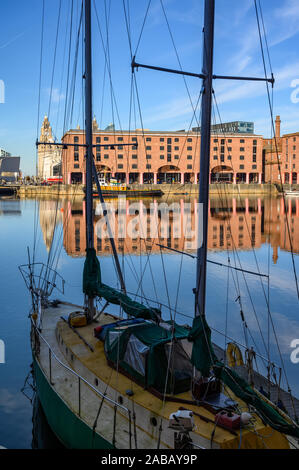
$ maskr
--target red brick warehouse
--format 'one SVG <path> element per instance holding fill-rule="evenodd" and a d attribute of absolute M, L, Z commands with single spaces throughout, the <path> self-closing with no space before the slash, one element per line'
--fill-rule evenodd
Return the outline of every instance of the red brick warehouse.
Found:
<path fill-rule="evenodd" d="M 100 130 L 94 118 L 93 133 L 94 155 L 98 174 L 109 181 L 112 176 L 119 181 L 129 184 L 138 183 L 142 184 L 177 183 L 198 183 L 200 170 L 199 164 L 200 156 L 200 129 L 194 129 L 190 132 L 180 131 L 173 132 L 142 130 L 123 131 L 115 130 L 111 127 L 104 130 Z M 236 122 L 223 124 L 225 131 L 217 125 L 212 127 L 210 163 L 210 182 L 253 183 L 262 183 L 263 157 L 263 137 L 253 133 L 253 123 Z M 63 137 L 63 144 L 74 144 L 63 151 L 62 160 L 62 170 L 64 184 L 79 183 L 85 183 L 85 148 L 80 146 L 85 143 L 84 131 L 80 129 L 71 129 Z M 249 132 L 242 129 L 243 124 L 248 124 Z M 123 145 L 129 143 L 133 144 L 137 142 L 137 147 Z"/>
<path fill-rule="evenodd" d="M 275 133 L 276 139 L 264 139 L 265 178 L 265 182 L 271 182 L 269 181 L 285 184 L 298 184 L 299 182 L 298 178 L 299 166 L 299 132 L 285 134 L 280 137 L 280 127 L 281 121 L 278 115 L 275 122 L 276 126 Z"/>

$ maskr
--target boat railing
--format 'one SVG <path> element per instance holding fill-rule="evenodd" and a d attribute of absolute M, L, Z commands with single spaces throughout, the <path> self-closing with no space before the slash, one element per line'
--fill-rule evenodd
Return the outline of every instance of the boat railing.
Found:
<path fill-rule="evenodd" d="M 65 282 L 62 276 L 55 270 L 47 265 L 43 263 L 32 263 L 28 264 L 20 265 L 19 269 L 24 280 L 28 290 L 33 291 L 37 293 L 43 297 L 49 297 L 52 293 L 54 289 L 57 289 L 60 293 L 64 294 L 64 288 Z"/>
<path fill-rule="evenodd" d="M 114 419 L 112 443 L 115 444 L 116 440 L 116 410 L 123 411 L 122 415 L 127 419 L 128 425 L 128 431 L 126 432 L 128 436 L 128 449 L 137 449 L 137 435 L 136 418 L 135 413 L 130 411 L 127 407 L 107 396 L 107 394 L 102 392 L 58 358 L 53 349 L 39 330 L 35 323 L 34 319 L 30 316 L 32 328 L 36 336 L 35 341 L 36 355 L 41 357 L 41 351 L 40 344 L 38 345 L 36 341 L 37 336 L 41 340 L 46 347 L 46 352 L 42 353 L 43 358 L 39 357 L 39 361 L 42 371 L 47 378 L 51 386 L 55 388 L 55 379 L 59 378 L 59 371 L 54 371 L 53 358 L 59 366 L 77 380 L 78 387 L 77 390 L 78 395 L 77 402 L 77 409 L 71 408 L 79 417 L 84 419 L 82 409 L 85 403 L 88 402 L 87 398 L 86 389 L 90 390 L 99 399 L 99 406 L 94 410 L 97 412 L 93 426 L 93 432 L 96 429 L 103 403 L 107 404 L 112 408 L 114 408 Z M 200 449 L 204 449 L 206 448 L 192 442 L 192 447 Z M 122 431 L 122 440 L 123 438 L 123 427 L 121 427 Z M 61 398 L 66 401 L 64 397 L 60 394 Z M 82 384 L 86 386 L 84 391 Z M 59 396 L 58 386 L 56 390 Z M 64 383 L 66 378 L 64 373 Z M 72 404 L 73 406 L 74 400 L 73 399 Z"/>
<path fill-rule="evenodd" d="M 82 384 L 83 384 L 98 397 L 99 401 L 108 403 L 113 407 L 124 412 L 131 423 L 131 411 L 125 406 L 109 397 L 106 393 L 103 393 L 88 381 L 70 367 L 61 361 L 57 356 L 50 345 L 38 329 L 32 317 L 31 318 L 31 324 L 35 335 L 35 348 L 40 350 L 38 356 L 40 356 L 39 361 L 43 372 L 46 376 L 51 386 L 55 386 L 55 376 L 57 380 L 59 375 L 53 366 L 53 358 L 61 369 L 62 368 L 69 373 L 72 377 L 76 379 L 78 383 L 78 387 L 77 391 L 78 395 L 77 406 L 77 413 L 80 418 L 82 414 L 82 399 L 83 395 L 86 399 L 86 390 L 83 394 Z M 44 350 L 41 358 L 41 349 L 36 340 L 37 336 L 46 347 L 46 353 Z"/>
<path fill-rule="evenodd" d="M 243 349 L 244 349 L 244 351 L 248 350 L 248 347 L 240 342 L 229 336 L 223 332 L 220 331 L 215 328 L 211 327 L 210 327 L 212 331 L 224 337 L 228 340 L 231 341 L 238 346 Z M 270 363 L 271 366 L 278 368 L 276 369 L 280 369 L 280 366 L 271 360 L 270 362 L 269 359 L 256 351 L 254 351 L 256 356 L 261 359 L 265 362 Z"/>

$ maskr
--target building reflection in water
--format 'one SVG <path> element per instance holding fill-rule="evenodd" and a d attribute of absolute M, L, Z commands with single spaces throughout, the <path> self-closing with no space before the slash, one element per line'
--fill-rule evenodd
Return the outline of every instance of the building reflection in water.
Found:
<path fill-rule="evenodd" d="M 249 197 L 241 199 L 234 198 L 226 199 L 225 203 L 218 198 L 211 199 L 209 203 L 209 222 L 208 245 L 209 250 L 217 251 L 237 249 L 242 251 L 251 250 L 253 246 L 258 248 L 265 243 L 270 243 L 273 250 L 273 262 L 277 261 L 279 248 L 290 252 L 290 241 L 285 220 L 285 211 L 283 199 L 279 198 L 272 199 L 266 198 Z M 157 243 L 161 244 L 173 249 L 192 252 L 196 252 L 196 242 L 195 229 L 198 224 L 198 212 L 197 201 L 194 197 L 190 202 L 180 198 L 175 200 L 175 210 L 166 213 L 161 210 L 160 201 L 142 201 L 134 202 L 133 212 L 129 206 L 133 201 L 124 200 L 120 207 L 117 200 L 109 201 L 116 214 L 110 216 L 110 221 L 115 229 L 114 235 L 119 252 L 141 254 L 147 251 L 159 252 L 160 248 Z M 75 257 L 85 256 L 86 229 L 85 220 L 85 202 L 81 200 L 64 200 L 59 203 L 56 219 L 56 201 L 40 201 L 40 221 L 45 243 L 48 250 L 55 224 L 63 222 L 63 239 L 64 247 L 68 255 Z M 100 204 L 95 200 L 95 217 L 94 229 L 95 237 L 95 249 L 99 255 L 111 255 L 111 248 Z M 299 199 L 286 199 L 286 211 L 289 224 L 291 240 L 294 252 L 299 254 L 299 238 L 294 235 L 299 232 Z M 140 223 L 136 225 L 136 221 L 139 216 L 137 211 L 141 214 Z M 150 216 L 150 203 L 154 214 L 154 218 Z M 133 233 L 136 226 L 137 232 Z"/>
<path fill-rule="evenodd" d="M 21 211 L 21 207 L 20 200 L 16 199 L 13 197 L 1 197 L 0 200 L 0 216 L 21 216 L 22 212 Z"/>
<path fill-rule="evenodd" d="M 54 232 L 54 227 L 61 223 L 62 223 L 62 210 L 63 200 L 45 200 L 41 199 L 39 202 L 39 211 L 40 225 L 42 232 L 45 245 L 48 251 L 50 249 Z"/>

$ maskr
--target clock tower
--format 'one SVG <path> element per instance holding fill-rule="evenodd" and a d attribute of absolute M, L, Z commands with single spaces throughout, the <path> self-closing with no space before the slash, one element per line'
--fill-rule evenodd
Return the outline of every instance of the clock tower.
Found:
<path fill-rule="evenodd" d="M 45 145 L 41 144 L 38 148 L 38 177 L 44 179 L 50 178 L 60 173 L 59 169 L 59 165 L 61 165 L 61 149 L 55 145 L 55 141 L 52 133 L 52 129 L 49 120 L 47 116 L 45 116 L 41 127 L 41 131 L 40 135 L 39 142 L 43 143 L 52 144 L 54 145 Z"/>

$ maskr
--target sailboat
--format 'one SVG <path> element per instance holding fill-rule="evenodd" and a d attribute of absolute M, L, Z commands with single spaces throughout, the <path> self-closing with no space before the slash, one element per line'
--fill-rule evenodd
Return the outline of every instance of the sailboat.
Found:
<path fill-rule="evenodd" d="M 100 265 L 94 247 L 93 214 L 93 179 L 105 212 L 105 203 L 94 165 L 92 138 L 91 12 L 91 0 L 85 0 L 85 101 L 86 123 L 86 257 L 83 275 L 84 301 L 81 306 L 51 298 L 53 292 L 64 288 L 64 281 L 52 268 L 31 261 L 20 269 L 32 296 L 31 335 L 34 374 L 38 396 L 50 427 L 65 447 L 85 449 L 132 449 L 287 448 L 299 438 L 299 428 L 295 421 L 245 380 L 247 369 L 243 365 L 243 376 L 224 363 L 222 350 L 212 343 L 210 329 L 205 315 L 209 181 L 210 136 L 213 74 L 214 0 L 205 0 L 204 31 L 204 53 L 202 75 L 202 106 L 199 203 L 203 205 L 203 242 L 197 253 L 197 273 L 194 290 L 189 293 L 195 296 L 193 328 L 180 325 L 171 320 L 165 321 L 159 303 L 156 307 L 131 299 L 128 295 L 114 240 L 110 231 L 110 238 L 120 290 L 113 288 L 103 283 Z M 119 305 L 123 314 L 118 316 L 108 313 L 108 305 Z M 95 298 L 104 299 L 105 304 L 100 312 L 96 308 Z M 235 358 L 242 372 L 242 365 L 236 349 Z M 132 67 L 142 67 L 133 59 Z"/>

